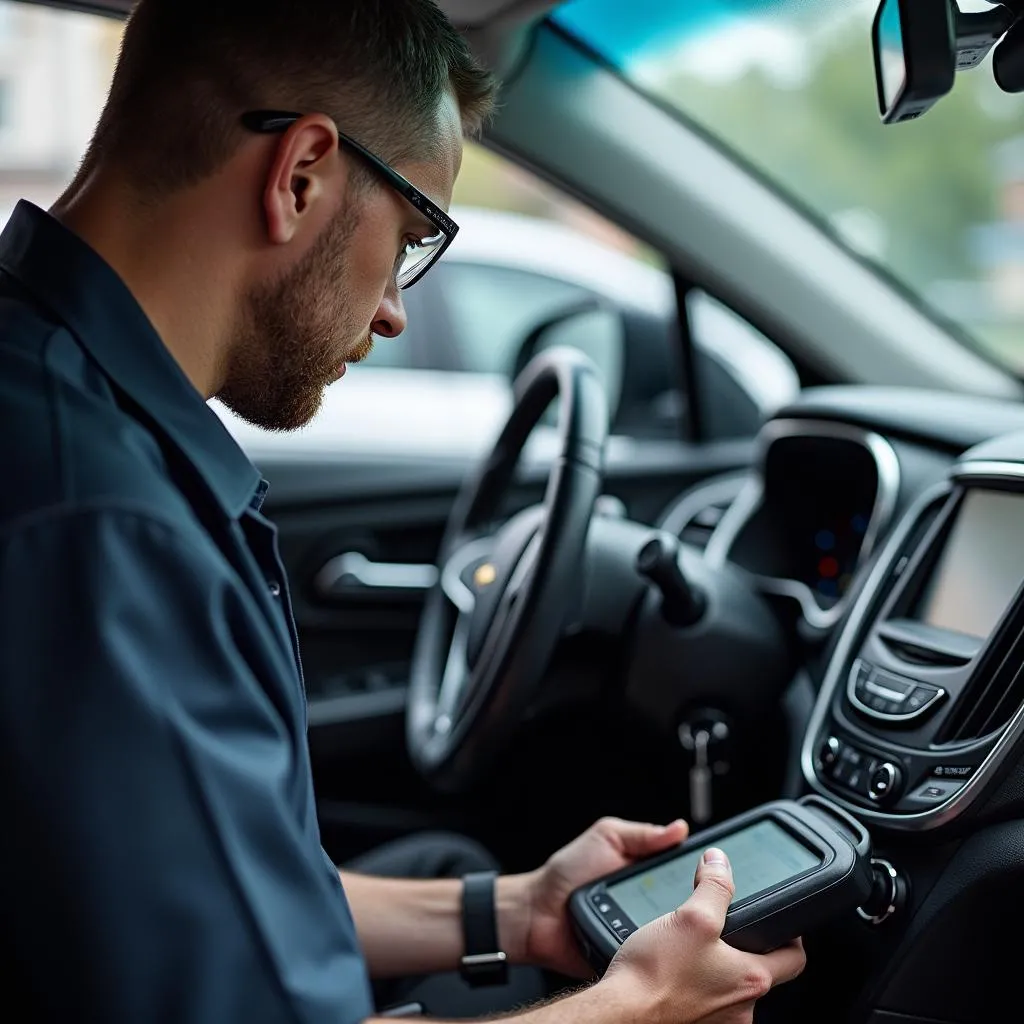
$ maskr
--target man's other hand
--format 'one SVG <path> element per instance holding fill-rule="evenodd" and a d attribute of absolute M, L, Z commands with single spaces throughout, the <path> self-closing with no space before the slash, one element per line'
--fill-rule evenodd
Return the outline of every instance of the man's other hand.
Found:
<path fill-rule="evenodd" d="M 572 977 L 585 978 L 594 974 L 580 952 L 572 933 L 567 906 L 568 898 L 576 888 L 682 842 L 688 836 L 688 825 L 680 819 L 666 826 L 628 822 L 614 818 L 603 818 L 575 840 L 554 854 L 541 868 L 522 878 L 526 896 L 519 932 L 523 946 L 522 957 L 525 962 L 536 964 Z"/>

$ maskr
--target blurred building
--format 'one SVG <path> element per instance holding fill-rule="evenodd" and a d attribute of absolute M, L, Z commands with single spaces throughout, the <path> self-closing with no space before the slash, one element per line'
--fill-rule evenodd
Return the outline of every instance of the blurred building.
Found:
<path fill-rule="evenodd" d="M 18 198 L 26 197 L 45 207 L 51 204 L 72 177 L 91 136 L 107 92 L 122 28 L 118 21 L 0 0 L 0 224 L 5 223 Z"/>

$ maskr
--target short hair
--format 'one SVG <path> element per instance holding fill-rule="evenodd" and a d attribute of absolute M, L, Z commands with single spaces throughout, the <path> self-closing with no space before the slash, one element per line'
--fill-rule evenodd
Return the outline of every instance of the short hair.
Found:
<path fill-rule="evenodd" d="M 249 109 L 274 109 L 329 114 L 343 131 L 393 163 L 431 154 L 436 112 L 442 96 L 449 90 L 458 101 L 464 134 L 478 133 L 493 108 L 495 82 L 433 0 L 139 0 L 126 26 L 109 96 L 79 175 L 87 175 L 99 161 L 110 161 L 123 170 L 141 195 L 164 194 L 199 182 L 226 164 L 246 136 L 239 117 Z"/>

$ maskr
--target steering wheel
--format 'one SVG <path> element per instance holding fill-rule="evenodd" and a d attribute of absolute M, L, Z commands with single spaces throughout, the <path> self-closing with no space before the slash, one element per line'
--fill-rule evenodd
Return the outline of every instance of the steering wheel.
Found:
<path fill-rule="evenodd" d="M 602 486 L 604 449 L 608 430 L 608 407 L 596 367 L 586 356 L 572 348 L 551 348 L 532 359 L 515 380 L 513 409 L 492 451 L 464 484 L 453 506 L 440 551 L 438 582 L 428 593 L 412 660 L 406 722 L 408 754 L 419 771 L 438 788 L 453 791 L 466 788 L 487 759 L 493 757 L 521 721 L 539 685 L 581 585 L 581 567 L 590 520 Z M 549 475 L 543 504 L 517 514 L 494 533 L 493 525 L 528 437 L 554 398 L 559 397 L 558 450 Z"/>

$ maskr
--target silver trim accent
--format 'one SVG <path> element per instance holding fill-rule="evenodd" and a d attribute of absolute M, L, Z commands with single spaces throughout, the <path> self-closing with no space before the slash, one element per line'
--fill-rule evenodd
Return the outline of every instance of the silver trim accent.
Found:
<path fill-rule="evenodd" d="M 951 478 L 961 481 L 971 479 L 997 478 L 1024 479 L 1024 464 L 980 460 L 960 463 L 953 468 L 950 474 Z"/>
<path fill-rule="evenodd" d="M 468 640 L 471 620 L 469 615 L 459 614 L 439 688 L 434 725 L 435 732 L 442 735 L 447 735 L 453 727 L 458 706 L 469 676 L 467 661 Z"/>
<path fill-rule="evenodd" d="M 674 534 L 678 538 L 701 511 L 723 501 L 734 502 L 749 476 L 749 469 L 717 477 L 703 484 L 697 484 L 672 502 L 657 520 L 657 528 Z"/>
<path fill-rule="evenodd" d="M 892 864 L 883 858 L 872 857 L 871 862 L 872 867 L 880 867 L 887 876 L 890 884 L 889 905 L 880 913 L 876 915 L 869 915 L 860 907 L 856 908 L 858 915 L 864 920 L 874 925 L 878 925 L 882 923 L 896 912 L 898 899 L 898 873 Z"/>
<path fill-rule="evenodd" d="M 438 569 L 432 564 L 406 564 L 373 562 L 360 552 L 350 551 L 330 559 L 318 572 L 314 581 L 315 588 L 321 596 L 335 598 L 350 590 L 356 592 L 361 589 L 384 590 L 429 590 L 438 581 Z"/>
<path fill-rule="evenodd" d="M 801 766 L 805 778 L 812 789 L 850 811 L 863 821 L 902 831 L 926 831 L 947 823 L 959 815 L 974 801 L 989 773 L 997 769 L 1024 733 L 1024 705 L 1018 708 L 985 758 L 965 784 L 944 802 L 924 811 L 908 814 L 877 811 L 846 800 L 840 792 L 829 788 L 818 778 L 814 762 L 814 741 L 824 724 L 846 663 L 879 587 L 891 569 L 903 545 L 925 511 L 933 502 L 951 493 L 950 483 L 946 482 L 932 488 L 920 495 L 894 531 L 869 576 L 839 637 L 806 731 L 801 751 Z M 1005 475 L 1017 479 L 1024 477 L 1023 467 L 1015 464 L 1006 464 L 1010 471 Z M 998 474 L 987 470 L 984 476 L 991 477 Z M 989 468 L 1004 464 L 990 463 Z"/>
<path fill-rule="evenodd" d="M 878 485 L 875 501 L 857 562 L 857 571 L 863 567 L 890 521 L 897 504 L 900 481 L 899 461 L 890 443 L 879 434 L 855 426 L 827 421 L 791 419 L 771 421 L 761 431 L 757 440 L 760 448 L 758 463 L 761 468 L 768 449 L 775 441 L 789 437 L 834 438 L 858 443 L 870 453 L 876 465 Z M 761 505 L 764 491 L 760 467 L 733 502 L 709 541 L 704 556 L 711 566 L 721 568 L 728 560 L 731 549 L 740 532 Z M 796 599 L 806 624 L 818 630 L 829 630 L 843 617 L 849 603 L 845 597 L 828 609 L 823 609 L 816 600 L 809 586 L 799 580 L 751 574 L 759 590 Z"/>
<path fill-rule="evenodd" d="M 434 731 L 441 735 L 447 735 L 454 726 L 459 703 L 469 677 L 467 657 L 471 618 L 476 606 L 476 594 L 462 579 L 462 575 L 473 562 L 488 556 L 494 547 L 493 538 L 487 537 L 468 542 L 451 555 L 440 573 L 441 590 L 459 613 L 439 687 L 434 720 Z"/>
<path fill-rule="evenodd" d="M 946 696 L 946 690 L 929 683 L 917 684 L 906 694 L 898 695 L 900 703 L 909 697 L 910 693 L 920 685 L 936 691 L 932 698 L 918 709 L 908 713 L 895 714 L 880 712 L 867 706 L 856 696 L 856 680 L 858 672 L 858 665 L 863 664 L 863 659 L 857 658 L 851 667 L 847 683 L 847 698 L 852 705 L 866 715 L 874 719 L 885 722 L 903 723 L 910 722 L 922 715 Z M 869 680 L 864 685 L 876 693 L 895 693 Z"/>
<path fill-rule="evenodd" d="M 879 685 L 869 678 L 865 683 L 865 689 L 874 694 L 894 703 L 901 703 L 908 698 L 910 691 L 906 692 L 898 692 Z"/>

